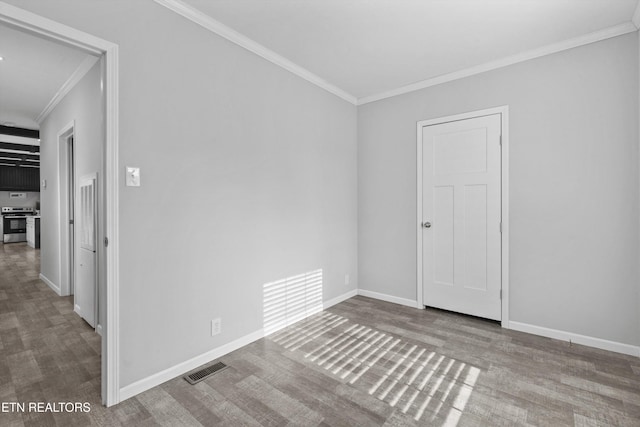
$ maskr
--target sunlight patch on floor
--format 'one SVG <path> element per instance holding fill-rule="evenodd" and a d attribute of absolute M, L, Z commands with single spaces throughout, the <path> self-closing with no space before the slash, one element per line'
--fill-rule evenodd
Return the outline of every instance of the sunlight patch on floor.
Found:
<path fill-rule="evenodd" d="M 344 317 L 323 311 L 272 335 L 270 339 L 292 351 L 299 350 L 306 360 L 315 364 L 341 380 L 381 400 L 417 421 L 450 426 L 456 426 L 473 392 L 474 387 L 481 373 L 480 369 L 467 363 L 446 356 L 428 348 L 413 344 L 371 327 L 352 323 Z"/>

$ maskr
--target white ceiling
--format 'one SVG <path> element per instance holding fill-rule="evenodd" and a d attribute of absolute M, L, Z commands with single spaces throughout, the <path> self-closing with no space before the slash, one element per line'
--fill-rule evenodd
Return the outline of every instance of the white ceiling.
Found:
<path fill-rule="evenodd" d="M 77 50 L 15 29 L 0 23 L 0 54 L 4 59 L 0 64 L 0 125 L 9 122 L 14 123 L 16 127 L 39 129 L 36 119 L 65 83 L 89 55 Z"/>
<path fill-rule="evenodd" d="M 183 0 L 183 2 L 289 60 L 357 98 L 365 98 L 410 84 L 472 67 L 605 29 L 631 21 L 639 0 L 241 0 Z"/>
<path fill-rule="evenodd" d="M 410 84 L 483 64 L 513 55 L 630 22 L 639 0 L 241 0 L 182 0 L 187 4 L 334 85 L 357 98 L 366 98 Z M 0 125 L 10 121 L 19 127 L 38 128 L 37 118 L 63 86 L 88 57 L 86 53 L 0 24 L 0 55 L 6 59 L 0 62 Z"/>

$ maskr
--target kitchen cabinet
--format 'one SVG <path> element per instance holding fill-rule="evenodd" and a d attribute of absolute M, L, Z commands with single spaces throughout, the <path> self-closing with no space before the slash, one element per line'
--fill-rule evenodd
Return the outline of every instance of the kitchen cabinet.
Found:
<path fill-rule="evenodd" d="M 27 217 L 26 222 L 26 233 L 27 243 L 30 247 L 35 248 L 40 248 L 40 217 L 33 216 L 31 217 Z"/>
<path fill-rule="evenodd" d="M 40 192 L 40 168 L 24 167 L 0 166 L 0 191 L 19 191 Z"/>

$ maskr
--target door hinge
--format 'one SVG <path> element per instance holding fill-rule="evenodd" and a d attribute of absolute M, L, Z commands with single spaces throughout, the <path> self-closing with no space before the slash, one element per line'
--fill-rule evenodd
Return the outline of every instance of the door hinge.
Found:
<path fill-rule="evenodd" d="M 104 246 L 107 247 L 109 242 L 107 237 L 104 237 Z"/>
<path fill-rule="evenodd" d="M 502 135 L 500 135 L 499 138 L 499 144 L 502 148 L 502 144 L 503 140 Z"/>
<path fill-rule="evenodd" d="M 502 221 L 501 223 L 500 221 L 499 228 L 501 234 L 503 231 Z"/>
<path fill-rule="evenodd" d="M 502 289 L 500 289 L 500 298 L 502 301 Z"/>

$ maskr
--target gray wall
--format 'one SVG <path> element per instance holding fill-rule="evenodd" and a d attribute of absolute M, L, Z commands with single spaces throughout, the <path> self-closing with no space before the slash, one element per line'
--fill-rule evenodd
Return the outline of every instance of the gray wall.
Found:
<path fill-rule="evenodd" d="M 639 234 L 638 115 L 638 36 L 630 34 L 456 81 L 362 106 L 358 108 L 359 262 L 360 288 L 407 299 L 416 300 L 416 121 L 509 104 L 510 118 L 510 320 L 635 345 L 640 344 L 639 315 L 638 238 Z"/>
<path fill-rule="evenodd" d="M 120 312 L 121 387 L 263 328 L 263 284 L 322 268 L 324 301 L 357 288 L 357 133 L 355 107 L 192 23 L 151 1 L 87 1 L 45 2 L 34 0 L 11 0 L 12 4 L 120 44 L 120 165 L 124 176 L 124 166 L 141 167 L 141 187 L 120 187 Z M 221 316 L 223 333 L 211 338 L 210 320 Z M 344 285 L 344 274 L 350 274 L 350 285 Z"/>
<path fill-rule="evenodd" d="M 67 181 L 61 181 L 61 167 L 63 172 L 66 167 L 66 160 L 57 136 L 70 122 L 75 121 L 74 136 L 76 183 L 83 175 L 98 172 L 99 181 L 102 176 L 104 128 L 104 98 L 101 90 L 102 62 L 98 61 L 76 86 L 72 89 L 45 119 L 41 124 L 41 169 L 40 178 L 46 180 L 48 186 L 41 189 L 41 273 L 58 287 L 69 278 L 60 270 L 60 261 L 66 266 L 67 258 L 60 251 L 61 244 L 66 245 L 68 238 L 67 233 L 61 233 L 61 226 L 65 228 L 64 219 L 60 214 L 61 207 L 65 209 L 68 203 L 66 195 Z M 103 256 L 102 248 L 98 248 L 98 256 Z M 79 242 L 79 233 L 76 233 L 77 242 Z M 102 225 L 99 234 L 103 236 Z M 101 224 L 103 218 L 99 217 Z"/>

